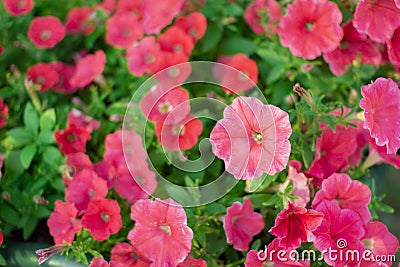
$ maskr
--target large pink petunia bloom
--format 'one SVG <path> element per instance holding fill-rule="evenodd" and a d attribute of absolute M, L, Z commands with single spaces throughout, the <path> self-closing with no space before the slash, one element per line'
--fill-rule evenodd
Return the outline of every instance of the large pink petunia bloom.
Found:
<path fill-rule="evenodd" d="M 154 36 L 149 36 L 142 39 L 141 41 L 134 44 L 128 48 L 127 53 L 128 69 L 133 75 L 137 76 L 141 76 L 145 73 L 154 74 L 162 69 L 163 62 L 163 58 L 161 49 Z"/>
<path fill-rule="evenodd" d="M 184 3 L 184 0 L 167 0 L 163 1 L 155 0 L 144 0 L 142 26 L 146 34 L 156 34 L 160 32 L 163 28 L 171 23 L 174 17 L 178 14 Z"/>
<path fill-rule="evenodd" d="M 224 219 L 223 225 L 227 239 L 228 243 L 233 245 L 234 249 L 244 251 L 249 249 L 249 245 L 255 235 L 259 233 L 263 230 L 264 226 L 264 222 L 261 214 L 254 211 L 253 207 L 251 203 L 250 198 L 246 198 L 243 204 L 237 202 L 233 203 L 232 207 L 227 208 L 227 213 Z"/>
<path fill-rule="evenodd" d="M 341 250 L 344 256 L 348 252 L 346 251 L 353 250 L 360 252 L 357 254 L 362 255 L 364 248 L 360 240 L 364 236 L 365 232 L 361 218 L 357 213 L 349 209 L 341 209 L 337 201 L 333 200 L 324 200 L 318 206 L 316 210 L 324 214 L 324 218 L 321 224 L 313 233 L 315 235 L 314 246 L 320 251 L 326 251 L 329 249 L 336 250 L 339 254 Z M 329 253 L 324 253 L 324 259 L 326 263 L 332 266 L 337 266 L 341 267 L 346 266 L 356 266 L 358 261 L 356 258 L 352 259 L 352 257 L 330 257 Z"/>
<path fill-rule="evenodd" d="M 281 20 L 278 30 L 279 37 L 282 45 L 289 48 L 293 55 L 301 57 L 312 61 L 323 53 L 327 53 L 332 51 L 338 47 L 343 36 L 343 32 L 340 26 L 342 19 L 342 15 L 336 3 L 325 0 L 298 0 L 287 6 L 287 13 Z"/>
<path fill-rule="evenodd" d="M 68 14 L 67 15 L 65 26 L 68 34 L 77 34 L 88 35 L 94 31 L 96 27 L 95 23 L 91 18 L 92 14 L 95 12 L 91 7 L 86 6 L 82 7 L 75 7 L 69 10 Z"/>
<path fill-rule="evenodd" d="M 177 267 L 206 267 L 207 265 L 206 261 L 202 259 L 188 258 L 186 260 L 178 264 Z"/>
<path fill-rule="evenodd" d="M 184 208 L 171 199 L 163 200 L 157 199 L 154 201 L 148 199 L 137 201 L 131 208 L 131 219 L 135 221 L 134 229 L 129 232 L 128 237 L 134 247 L 135 247 L 141 252 L 143 256 L 152 261 L 151 267 L 162 266 L 175 266 L 187 257 L 191 249 L 193 236 L 193 232 L 187 225 L 187 219 Z"/>
<path fill-rule="evenodd" d="M 79 211 L 83 211 L 87 209 L 88 205 L 91 200 L 104 198 L 108 194 L 108 189 L 106 181 L 98 177 L 94 171 L 90 169 L 84 169 L 75 175 L 73 179 L 69 184 L 65 190 L 65 199 L 70 202 L 74 203 L 76 207 Z"/>
<path fill-rule="evenodd" d="M 32 0 L 4 0 L 3 2 L 5 10 L 11 15 L 17 17 L 15 16 L 19 16 L 24 15 L 28 13 L 33 9 L 34 5 L 34 1 Z"/>
<path fill-rule="evenodd" d="M 385 146 L 388 154 L 395 154 L 400 147 L 400 90 L 397 84 L 391 79 L 379 78 L 371 84 L 367 85 L 361 87 L 361 93 L 363 97 L 360 101 L 360 106 L 364 111 L 365 120 L 364 123 L 364 128 L 369 130 L 371 137 L 375 139 L 378 146 Z"/>
<path fill-rule="evenodd" d="M 301 172 L 301 166 L 300 162 L 293 160 L 289 162 L 288 179 L 292 182 L 293 186 L 292 192 L 290 193 L 298 198 L 294 199 L 293 202 L 296 206 L 305 208 L 310 200 L 310 190 L 308 184 L 309 179 L 305 176 L 303 172 Z"/>
<path fill-rule="evenodd" d="M 367 224 L 371 219 L 371 215 L 369 211 L 368 206 L 371 200 L 371 192 L 368 186 L 359 181 L 353 180 L 346 174 L 337 174 L 335 173 L 323 181 L 321 189 L 317 192 L 314 199 L 312 203 L 312 208 L 316 209 L 321 202 L 325 200 L 336 200 L 342 209 L 346 208 L 354 211 L 359 214 L 364 224 Z"/>
<path fill-rule="evenodd" d="M 392 262 L 390 261 L 388 256 L 395 255 L 399 246 L 398 239 L 394 235 L 389 232 L 387 226 L 380 222 L 376 221 L 375 222 L 371 222 L 365 226 L 366 230 L 364 237 L 362 237 L 361 241 L 366 249 L 370 250 L 373 253 L 367 259 L 363 259 L 360 263 L 359 267 L 376 266 L 391 266 Z M 373 258 L 377 259 L 377 262 L 369 261 L 373 259 Z"/>
<path fill-rule="evenodd" d="M 52 68 L 50 64 L 44 63 L 39 63 L 30 67 L 27 71 L 26 75 L 28 79 L 32 81 L 35 85 L 39 86 L 39 91 L 41 92 L 46 91 L 55 86 L 59 80 L 59 74 Z"/>
<path fill-rule="evenodd" d="M 36 17 L 32 20 L 28 30 L 28 37 L 35 46 L 39 48 L 52 48 L 63 39 L 66 33 L 65 27 L 62 23 L 57 17 L 51 16 L 46 16 L 42 17 Z"/>
<path fill-rule="evenodd" d="M 49 64 L 52 69 L 57 72 L 59 77 L 58 81 L 53 87 L 53 91 L 60 93 L 67 94 L 71 94 L 77 91 L 78 89 L 70 84 L 70 80 L 74 74 L 75 72 L 75 66 L 63 63 L 64 62 L 53 62 Z"/>
<path fill-rule="evenodd" d="M 194 42 L 191 36 L 187 34 L 180 28 L 176 26 L 170 27 L 158 37 L 158 41 L 160 45 L 162 51 L 182 53 L 186 56 L 190 55 L 194 47 Z"/>
<path fill-rule="evenodd" d="M 142 37 L 144 33 L 139 22 L 133 13 L 126 12 L 122 13 L 118 13 L 109 18 L 106 23 L 106 42 L 111 45 L 118 48 L 127 48 L 133 44 L 134 42 Z"/>
<path fill-rule="evenodd" d="M 391 38 L 394 32 L 400 25 L 400 9 L 396 7 L 396 6 L 393 0 L 363 0 L 359 1 L 354 14 L 354 19 L 353 23 L 355 28 L 361 33 L 367 34 L 371 39 L 377 42 L 383 43 Z M 383 26 L 381 23 L 381 18 L 385 18 L 385 23 Z"/>
<path fill-rule="evenodd" d="M 387 46 L 388 58 L 389 56 L 390 62 L 394 65 L 400 65 L 400 28 L 398 28 L 394 33 L 394 34 L 391 39 L 386 42 Z"/>
<path fill-rule="evenodd" d="M 328 63 L 331 71 L 337 76 L 341 75 L 346 72 L 346 67 L 352 65 L 354 60 L 356 60 L 360 55 L 361 59 L 361 64 L 365 64 L 368 63 L 377 67 L 379 67 L 382 58 L 381 53 L 379 49 L 379 44 L 374 42 L 366 37 L 365 35 L 359 33 L 354 27 L 352 21 L 348 21 L 342 26 L 344 34 L 344 36 L 341 42 L 340 46 L 333 51 L 329 53 L 325 53 L 323 56 L 324 60 Z"/>
<path fill-rule="evenodd" d="M 289 202 L 288 207 L 281 211 L 276 218 L 274 226 L 269 230 L 270 233 L 281 238 L 279 245 L 286 249 L 294 249 L 298 248 L 301 244 L 301 242 L 308 242 L 312 241 L 311 232 L 315 230 L 321 223 L 324 215 L 320 212 L 313 210 L 295 206 L 293 203 Z"/>
<path fill-rule="evenodd" d="M 53 212 L 50 216 L 47 222 L 50 232 L 50 234 L 54 239 L 55 244 L 62 244 L 66 242 L 70 244 L 73 242 L 75 234 L 80 231 L 82 227 L 81 222 L 77 217 L 78 215 L 78 211 L 74 204 L 75 203 L 67 203 L 57 200 L 55 203 L 55 208 Z"/>
<path fill-rule="evenodd" d="M 181 17 L 176 20 L 176 26 L 183 30 L 185 33 L 192 37 L 194 41 L 196 41 L 202 38 L 206 31 L 207 25 L 207 20 L 205 16 L 201 13 L 199 12 L 194 12 L 184 17 Z"/>
<path fill-rule="evenodd" d="M 112 248 L 111 253 L 110 264 L 112 265 L 109 267 L 122 267 L 126 266 L 135 267 L 149 267 L 151 262 L 147 259 L 143 257 L 137 249 L 128 243 L 123 242 L 119 242 Z"/>
<path fill-rule="evenodd" d="M 237 94 L 248 90 L 254 87 L 258 80 L 258 68 L 256 62 L 244 54 L 237 54 L 233 56 L 227 56 L 218 58 L 218 62 L 228 65 L 231 69 L 225 66 L 216 65 L 214 70 L 214 74 L 219 81 L 221 85 L 225 91 L 231 94 Z"/>
<path fill-rule="evenodd" d="M 91 54 L 87 55 L 79 60 L 76 66 L 75 74 L 70 78 L 70 84 L 75 87 L 82 88 L 90 84 L 96 76 L 101 75 L 104 69 L 106 61 L 106 57 L 104 51 L 99 50 L 94 53 L 96 54 Z"/>
<path fill-rule="evenodd" d="M 250 179 L 259 177 L 264 173 L 271 175 L 283 170 L 286 167 L 290 153 L 290 143 L 288 139 L 292 132 L 288 114 L 277 107 L 270 105 L 265 105 L 258 99 L 251 97 L 237 97 L 224 111 L 224 118 L 218 122 L 210 135 L 210 140 L 213 152 L 216 156 L 224 160 L 226 170 L 238 179 Z"/>
<path fill-rule="evenodd" d="M 140 104 L 141 110 L 148 120 L 155 122 L 164 122 L 167 117 L 170 124 L 177 124 L 182 120 L 189 114 L 190 110 L 189 94 L 186 90 L 180 87 L 170 90 L 165 90 L 161 87 L 157 86 L 152 89 L 141 99 Z"/>
<path fill-rule="evenodd" d="M 173 151 L 186 150 L 192 148 L 196 144 L 201 133 L 203 128 L 202 123 L 197 117 L 189 113 L 185 118 L 175 124 L 171 124 L 169 118 L 174 118 L 173 115 L 169 117 L 163 122 L 157 122 L 155 126 L 155 131 L 158 139 L 162 146 L 167 149 Z M 175 110 L 179 111 L 180 109 Z"/>
<path fill-rule="evenodd" d="M 246 9 L 244 14 L 244 18 L 246 22 L 255 33 L 260 35 L 265 34 L 268 38 L 277 33 L 278 23 L 282 16 L 282 11 L 281 7 L 277 1 L 273 0 L 255 0 L 248 5 Z"/>
<path fill-rule="evenodd" d="M 118 232 L 122 227 L 122 220 L 120 212 L 120 208 L 116 200 L 106 199 L 95 199 L 90 202 L 86 211 L 82 219 L 82 224 L 84 228 L 88 229 L 91 235 L 95 240 L 100 241 L 106 240 L 110 235 Z"/>

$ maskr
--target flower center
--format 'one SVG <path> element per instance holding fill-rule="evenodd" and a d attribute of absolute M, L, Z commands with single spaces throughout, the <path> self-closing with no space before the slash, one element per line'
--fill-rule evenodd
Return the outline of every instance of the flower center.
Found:
<path fill-rule="evenodd" d="M 161 224 L 160 229 L 169 235 L 171 235 L 171 230 L 170 226 L 165 224 L 166 225 L 162 225 Z"/>
<path fill-rule="evenodd" d="M 315 24 L 312 22 L 306 22 L 305 27 L 305 28 L 307 31 L 311 31 L 315 28 Z"/>
<path fill-rule="evenodd" d="M 365 248 L 365 249 L 372 250 L 374 246 L 374 240 L 371 238 L 367 239 L 363 239 L 362 242 Z"/>
<path fill-rule="evenodd" d="M 182 46 L 179 44 L 177 44 L 173 46 L 173 50 L 176 52 L 182 52 L 183 50 Z"/>
<path fill-rule="evenodd" d="M 132 32 L 128 29 L 123 29 L 122 34 L 125 36 L 129 36 L 131 33 Z"/>
<path fill-rule="evenodd" d="M 176 77 L 180 74 L 180 70 L 177 68 L 172 68 L 168 70 L 168 73 L 170 77 Z"/>
<path fill-rule="evenodd" d="M 76 135 L 74 134 L 71 134 L 67 135 L 67 140 L 71 142 L 75 140 L 76 140 Z"/>
<path fill-rule="evenodd" d="M 108 222 L 110 219 L 110 215 L 107 213 L 104 212 L 100 214 L 102 215 L 100 216 L 101 218 L 104 222 Z"/>
<path fill-rule="evenodd" d="M 252 134 L 253 139 L 254 139 L 257 144 L 261 144 L 262 143 L 263 137 L 261 133 L 253 131 Z"/>
<path fill-rule="evenodd" d="M 175 125 L 177 126 L 173 126 L 172 129 L 172 134 L 175 136 L 180 136 L 184 135 L 185 131 L 185 127 L 182 125 Z"/>
<path fill-rule="evenodd" d="M 44 84 L 46 80 L 45 77 L 41 76 L 40 75 L 37 79 L 37 83 L 44 85 L 42 84 Z"/>
<path fill-rule="evenodd" d="M 196 37 L 197 33 L 197 30 L 195 28 L 191 28 L 189 32 L 189 33 L 192 37 Z"/>
<path fill-rule="evenodd" d="M 41 34 L 41 38 L 42 40 L 46 40 L 50 38 L 52 34 L 51 31 L 47 30 L 44 30 Z"/>
<path fill-rule="evenodd" d="M 165 102 L 163 102 L 158 105 L 158 109 L 160 113 L 164 114 L 170 112 L 172 109 L 172 105 L 167 101 Z"/>
<path fill-rule="evenodd" d="M 155 61 L 155 57 L 153 55 L 149 54 L 147 55 L 146 55 L 145 59 L 145 63 L 148 64 L 150 64 L 154 62 Z"/>
<path fill-rule="evenodd" d="M 130 253 L 130 257 L 135 260 L 136 260 L 136 261 L 140 259 L 139 255 L 135 253 Z"/>
<path fill-rule="evenodd" d="M 25 7 L 26 3 L 24 0 L 22 0 L 18 2 L 17 6 L 18 8 L 22 8 Z"/>

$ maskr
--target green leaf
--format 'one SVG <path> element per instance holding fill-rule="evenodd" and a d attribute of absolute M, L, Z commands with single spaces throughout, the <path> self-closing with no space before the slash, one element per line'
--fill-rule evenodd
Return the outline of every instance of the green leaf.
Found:
<path fill-rule="evenodd" d="M 261 239 L 257 239 L 257 240 L 253 242 L 251 246 L 251 250 L 258 250 L 260 247 L 261 243 Z"/>
<path fill-rule="evenodd" d="M 29 239 L 29 238 L 35 229 L 37 225 L 38 221 L 34 220 L 31 220 L 30 222 L 26 224 L 23 228 L 23 239 L 25 240 Z"/>
<path fill-rule="evenodd" d="M 12 207 L 9 204 L 5 203 L 1 205 L 0 206 L 0 216 L 3 220 L 9 224 L 14 226 L 18 226 L 20 218 L 18 212 Z"/>
<path fill-rule="evenodd" d="M 25 168 L 23 169 L 28 169 L 37 151 L 37 148 L 35 144 L 34 144 L 24 147 L 21 151 L 20 158 L 22 165 Z"/>
<path fill-rule="evenodd" d="M 25 108 L 24 113 L 24 123 L 27 129 L 29 129 L 36 133 L 38 131 L 39 123 L 39 119 L 38 115 L 36 111 L 30 103 L 28 103 Z"/>
<path fill-rule="evenodd" d="M 55 166 L 56 167 L 61 165 L 63 160 L 63 157 L 60 151 L 56 148 L 52 146 L 49 146 L 45 148 L 43 154 L 43 160 L 48 164 L 51 166 Z"/>
<path fill-rule="evenodd" d="M 222 214 L 226 212 L 226 207 L 224 205 L 217 203 L 210 203 L 212 204 L 208 204 L 205 210 L 206 213 L 209 214 Z"/>
<path fill-rule="evenodd" d="M 231 3 L 232 4 L 226 4 L 224 10 L 227 15 L 232 16 L 238 17 L 243 15 L 243 9 L 239 5 Z"/>
<path fill-rule="evenodd" d="M 7 263 L 4 257 L 0 254 L 0 266 L 7 266 Z"/>
<path fill-rule="evenodd" d="M 2 141 L 2 145 L 8 149 L 9 150 L 13 150 L 19 147 L 29 143 L 33 142 L 34 138 L 34 134 L 29 130 L 25 128 L 21 127 L 17 127 L 10 130 L 6 132 L 7 138 L 6 138 Z"/>
<path fill-rule="evenodd" d="M 276 204 L 277 202 L 281 200 L 281 197 L 277 194 L 274 195 L 269 199 L 261 204 L 264 206 L 272 206 Z"/>
<path fill-rule="evenodd" d="M 209 22 L 205 34 L 201 40 L 202 47 L 201 50 L 203 52 L 207 52 L 216 46 L 221 39 L 222 37 L 222 32 L 223 28 L 221 24 L 217 24 L 212 22 Z"/>
<path fill-rule="evenodd" d="M 54 134 L 53 131 L 49 130 L 44 130 L 39 133 L 38 140 L 40 144 L 49 145 L 49 144 L 53 144 L 55 142 L 54 138 Z"/>
<path fill-rule="evenodd" d="M 239 53 L 243 53 L 249 55 L 253 54 L 257 49 L 258 47 L 254 42 L 248 39 L 242 37 L 234 36 L 225 40 L 220 44 L 219 49 L 219 53 L 225 55 L 233 55 Z"/>
<path fill-rule="evenodd" d="M 49 130 L 53 129 L 54 126 L 56 121 L 56 116 L 55 111 L 53 108 L 45 111 L 40 118 L 40 128 L 43 132 L 45 130 Z"/>
<path fill-rule="evenodd" d="M 286 70 L 286 68 L 284 64 L 277 64 L 270 70 L 266 79 L 266 83 L 269 84 L 271 84 L 279 79 L 285 74 Z"/>

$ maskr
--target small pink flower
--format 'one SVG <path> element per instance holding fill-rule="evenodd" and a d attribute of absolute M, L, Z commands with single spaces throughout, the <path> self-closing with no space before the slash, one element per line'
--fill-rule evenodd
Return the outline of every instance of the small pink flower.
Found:
<path fill-rule="evenodd" d="M 145 257 L 153 262 L 150 266 L 176 266 L 181 261 L 185 259 L 191 250 L 193 236 L 193 232 L 187 225 L 187 220 L 185 212 L 182 206 L 170 199 L 164 200 L 157 199 L 154 201 L 148 199 L 137 201 L 131 208 L 131 219 L 135 221 L 134 229 L 129 232 L 128 237 L 134 247 L 136 247 L 142 254 Z"/>
<path fill-rule="evenodd" d="M 81 152 L 76 152 L 78 153 L 70 153 L 66 155 L 67 159 L 66 160 L 67 172 L 65 176 L 63 177 L 64 179 L 65 184 L 68 185 L 75 175 L 81 171 L 87 168 L 89 169 L 93 169 L 93 164 L 90 159 L 89 156 Z"/>
<path fill-rule="evenodd" d="M 176 26 L 171 26 L 173 27 L 170 27 L 163 33 L 158 37 L 158 41 L 162 50 L 164 51 L 171 52 L 182 53 L 188 57 L 191 53 L 194 47 L 194 43 L 190 35 L 186 34 L 183 30 Z"/>
<path fill-rule="evenodd" d="M 364 224 L 367 224 L 371 219 L 371 215 L 369 211 L 368 206 L 371 200 L 371 192 L 369 187 L 359 181 L 353 180 L 346 174 L 337 174 L 335 173 L 323 181 L 321 189 L 317 192 L 314 199 L 312 203 L 312 208 L 316 209 L 321 202 L 325 200 L 336 200 L 341 208 L 351 209 L 360 215 Z"/>
<path fill-rule="evenodd" d="M 91 235 L 95 240 L 100 241 L 106 240 L 112 234 L 117 234 L 122 227 L 122 220 L 120 212 L 120 208 L 116 200 L 106 199 L 93 199 L 89 204 L 86 211 L 82 218 L 82 224 L 84 228 L 88 229 Z"/>
<path fill-rule="evenodd" d="M 59 74 L 52 68 L 50 64 L 44 63 L 39 63 L 32 66 L 28 69 L 26 74 L 27 78 L 33 82 L 34 84 L 39 86 L 39 91 L 43 92 L 48 90 L 56 85 L 59 80 Z"/>
<path fill-rule="evenodd" d="M 226 171 L 232 174 L 238 179 L 249 179 L 260 177 L 263 173 L 267 173 L 271 175 L 283 170 L 286 166 L 290 153 L 290 143 L 288 139 L 292 132 L 288 114 L 273 105 L 265 105 L 258 99 L 251 97 L 237 97 L 224 111 L 224 118 L 217 123 L 210 135 L 210 140 L 213 152 L 216 156 L 224 160 Z"/>
<path fill-rule="evenodd" d="M 385 224 L 376 221 L 368 223 L 365 227 L 366 229 L 365 235 L 361 239 L 365 249 L 367 249 L 371 251 L 373 255 L 369 255 L 375 257 L 379 255 L 380 259 L 379 263 L 375 262 L 370 262 L 363 259 L 360 263 L 359 267 L 374 266 L 378 265 L 380 266 L 384 265 L 391 266 L 392 262 L 388 260 L 388 255 L 395 255 L 399 246 L 398 239 L 392 234 L 388 230 Z M 383 257 L 387 257 L 385 261 Z"/>
<path fill-rule="evenodd" d="M 160 71 L 163 63 L 163 59 L 161 49 L 159 44 L 158 44 L 153 36 L 149 36 L 144 38 L 140 41 L 128 48 L 127 53 L 128 69 L 133 75 L 137 76 L 141 76 L 145 73 L 154 74 L 159 71 Z"/>
<path fill-rule="evenodd" d="M 396 6 L 393 0 L 365 0 L 359 1 L 354 14 L 354 19 L 353 23 L 355 28 L 361 33 L 367 34 L 371 39 L 377 42 L 383 43 L 391 38 L 394 32 L 400 25 L 400 9 L 396 7 Z M 380 22 L 381 18 L 385 18 L 385 23 L 383 26 Z"/>
<path fill-rule="evenodd" d="M 186 150 L 192 148 L 197 142 L 200 135 L 202 131 L 202 122 L 198 118 L 191 114 L 189 114 L 184 118 L 175 124 L 171 124 L 172 118 L 170 121 L 168 116 L 168 119 L 163 122 L 157 122 L 155 126 L 155 131 L 158 139 L 162 146 L 169 150 L 173 151 Z"/>
<path fill-rule="evenodd" d="M 7 104 L 4 102 L 4 98 L 0 98 L 0 128 L 2 128 L 7 124 L 8 108 Z"/>
<path fill-rule="evenodd" d="M 93 258 L 89 266 L 87 267 L 110 267 L 110 265 L 107 261 L 102 258 Z"/>
<path fill-rule="evenodd" d="M 364 111 L 365 120 L 364 123 L 364 129 L 368 129 L 371 137 L 375 139 L 378 146 L 385 146 L 388 154 L 395 154 L 400 147 L 400 90 L 397 84 L 391 79 L 379 78 L 371 84 L 367 85 L 361 87 L 361 93 L 363 97 L 360 101 L 360 106 Z"/>
<path fill-rule="evenodd" d="M 65 154 L 80 152 L 86 153 L 86 142 L 91 139 L 91 136 L 84 127 L 80 127 L 74 124 L 68 124 L 66 129 L 62 130 L 57 130 L 53 133 L 57 144 L 59 145 L 59 149 Z"/>
<path fill-rule="evenodd" d="M 81 58 L 77 64 L 75 73 L 70 80 L 70 84 L 75 87 L 82 88 L 90 84 L 96 76 L 101 75 L 104 69 L 106 61 L 106 57 L 103 50 L 99 50 L 92 54 L 86 55 L 85 57 Z"/>
<path fill-rule="evenodd" d="M 112 248 L 111 253 L 111 260 L 110 258 L 111 267 L 121 267 L 128 266 L 145 267 L 149 267 L 151 262 L 148 259 L 144 258 L 136 248 L 132 246 L 128 243 L 123 242 L 119 242 Z"/>
<path fill-rule="evenodd" d="M 189 95 L 187 91 L 181 87 L 170 90 L 166 90 L 161 87 L 157 86 L 152 89 L 141 99 L 140 104 L 141 110 L 148 120 L 155 122 L 164 122 L 168 116 L 168 123 L 174 124 L 178 123 L 182 120 L 189 114 L 190 110 Z"/>
<path fill-rule="evenodd" d="M 220 57 L 217 61 L 229 66 L 230 68 L 224 66 L 222 71 L 222 66 L 217 65 L 214 70 L 214 75 L 215 73 L 217 79 L 220 81 L 221 85 L 226 92 L 233 94 L 237 94 L 248 90 L 255 86 L 258 80 L 258 68 L 256 62 L 244 54 L 237 54 L 230 57 Z"/>
<path fill-rule="evenodd" d="M 263 230 L 264 226 L 264 222 L 261 214 L 254 211 L 253 207 L 251 203 L 250 198 L 245 199 L 243 204 L 237 202 L 233 203 L 232 207 L 227 208 L 227 213 L 224 219 L 223 225 L 227 239 L 228 243 L 233 245 L 234 249 L 244 251 L 249 249 L 249 245 L 255 235 L 259 233 Z"/>
<path fill-rule="evenodd" d="M 99 129 L 100 125 L 100 122 L 96 120 L 91 117 L 84 114 L 80 111 L 74 108 L 72 108 L 68 114 L 67 118 L 68 124 L 74 124 L 85 129 L 87 132 L 91 134 L 95 129 Z"/>
<path fill-rule="evenodd" d="M 123 0 L 119 0 L 117 4 L 117 8 L 116 13 L 127 13 L 125 12 L 132 13 L 139 21 L 142 19 L 143 13 L 143 6 L 145 1 L 140 0 L 142 1 Z"/>
<path fill-rule="evenodd" d="M 104 198 L 108 192 L 106 181 L 98 177 L 94 171 L 90 169 L 84 169 L 75 175 L 73 179 L 69 184 L 65 190 L 65 199 L 70 202 L 74 203 L 76 207 L 79 211 L 83 211 L 87 209 L 88 205 L 91 200 Z"/>
<path fill-rule="evenodd" d="M 207 265 L 206 261 L 202 259 L 188 258 L 186 260 L 178 264 L 177 267 L 207 267 Z"/>
<path fill-rule="evenodd" d="M 324 217 L 321 224 L 313 233 L 315 235 L 314 246 L 320 251 L 325 251 L 329 249 L 338 251 L 338 253 L 343 253 L 343 255 L 348 255 L 346 251 L 353 250 L 358 251 L 361 256 L 364 249 L 360 239 L 364 236 L 365 232 L 362 221 L 357 213 L 349 209 L 341 209 L 337 201 L 333 200 L 323 200 L 316 209 L 319 212 L 323 213 Z M 347 265 L 352 267 L 357 265 L 357 259 L 353 259 L 350 257 L 336 257 L 336 259 L 325 253 L 324 255 L 324 259 L 326 263 L 332 266 L 338 266 L 342 267 Z"/>
<path fill-rule="evenodd" d="M 400 28 L 398 28 L 394 33 L 394 34 L 391 39 L 386 42 L 387 46 L 387 50 L 390 61 L 393 65 L 400 65 Z"/>
<path fill-rule="evenodd" d="M 292 181 L 293 187 L 291 194 L 299 198 L 293 200 L 293 204 L 297 205 L 296 206 L 305 208 L 310 200 L 310 190 L 308 186 L 308 183 L 309 179 L 300 171 L 301 167 L 301 164 L 297 161 L 293 160 L 289 162 L 288 179 Z"/>
<path fill-rule="evenodd" d="M 53 62 L 49 64 L 52 69 L 58 73 L 58 77 L 59 77 L 58 81 L 53 87 L 53 91 L 60 93 L 67 94 L 71 94 L 77 91 L 78 88 L 75 87 L 71 85 L 69 81 L 74 74 L 75 72 L 75 66 L 63 63 L 64 62 Z"/>
<path fill-rule="evenodd" d="M 35 46 L 39 48 L 52 48 L 63 39 L 66 33 L 64 26 L 60 20 L 56 17 L 52 16 L 47 16 L 43 17 L 36 17 L 32 20 L 28 30 L 28 37 Z"/>
<path fill-rule="evenodd" d="M 107 20 L 106 27 L 106 42 L 109 44 L 118 48 L 127 48 L 133 44 L 134 42 L 142 37 L 144 33 L 138 20 L 133 13 L 127 12 L 123 12 L 125 13 L 119 12 L 121 13 L 117 13 Z"/>
<path fill-rule="evenodd" d="M 278 23 L 282 16 L 282 12 L 281 7 L 275 0 L 255 0 L 248 5 L 246 9 L 244 14 L 244 18 L 246 22 L 255 33 L 260 35 L 265 34 L 268 38 L 277 33 Z"/>
<path fill-rule="evenodd" d="M 194 12 L 184 17 L 181 17 L 177 19 L 175 25 L 181 29 L 188 35 L 192 37 L 194 41 L 196 41 L 202 38 L 206 31 L 207 25 L 207 21 L 205 17 L 202 13 L 198 12 Z"/>
<path fill-rule="evenodd" d="M 312 60 L 318 57 L 323 53 L 327 53 L 332 51 L 338 47 L 343 36 L 343 32 L 340 26 L 342 19 L 342 15 L 336 3 L 325 0 L 298 0 L 287 6 L 287 13 L 281 20 L 278 31 L 282 46 L 289 47 L 293 55 L 305 58 L 305 59 Z"/>
<path fill-rule="evenodd" d="M 68 14 L 67 15 L 65 26 L 68 34 L 77 34 L 88 35 L 94 31 L 96 27 L 95 23 L 92 21 L 91 17 L 94 11 L 91 7 L 85 6 L 83 7 L 75 7 L 69 10 Z"/>
<path fill-rule="evenodd" d="M 156 76 L 152 76 L 159 82 L 157 86 L 160 86 L 167 89 L 175 87 L 183 83 L 190 76 L 192 69 L 190 64 L 181 64 L 188 62 L 188 57 L 182 53 L 174 52 L 165 52 L 165 51 L 161 53 L 162 58 L 160 68 L 163 71 L 158 72 Z"/>
<path fill-rule="evenodd" d="M 342 28 L 344 32 L 344 36 L 341 42 L 340 46 L 333 51 L 329 53 L 325 53 L 323 56 L 324 60 L 328 63 L 331 71 L 337 76 L 341 75 L 346 72 L 346 67 L 352 65 L 354 60 L 356 60 L 359 56 L 361 59 L 361 64 L 368 63 L 377 67 L 381 64 L 381 52 L 379 49 L 379 44 L 374 42 L 369 39 L 364 35 L 360 34 L 354 27 L 352 21 L 348 21 Z"/>
<path fill-rule="evenodd" d="M 175 16 L 176 16 L 185 2 L 182 0 L 166 0 L 162 1 L 156 0 L 147 0 L 144 1 L 142 25 L 144 30 L 146 34 L 156 34 L 160 32 L 164 27 L 170 24 Z"/>
<path fill-rule="evenodd" d="M 323 214 L 317 211 L 295 206 L 293 203 L 289 202 L 288 207 L 280 212 L 277 217 L 275 221 L 275 225 L 269 230 L 270 233 L 281 238 L 279 245 L 286 249 L 294 249 L 298 248 L 301 244 L 301 242 L 307 242 L 312 241 L 310 233 L 316 229 L 321 223 L 323 219 Z"/>
<path fill-rule="evenodd" d="M 62 244 L 65 242 L 71 244 L 73 241 L 76 233 L 80 231 L 82 227 L 81 222 L 78 218 L 78 211 L 74 204 L 75 203 L 67 203 L 57 200 L 55 203 L 55 208 L 53 212 L 50 216 L 47 222 L 50 232 L 50 234 L 54 239 L 55 244 Z"/>
<path fill-rule="evenodd" d="M 24 15 L 28 13 L 33 9 L 34 5 L 34 1 L 32 0 L 4 0 L 3 2 L 5 10 L 11 15 L 16 17 L 19 16 Z"/>

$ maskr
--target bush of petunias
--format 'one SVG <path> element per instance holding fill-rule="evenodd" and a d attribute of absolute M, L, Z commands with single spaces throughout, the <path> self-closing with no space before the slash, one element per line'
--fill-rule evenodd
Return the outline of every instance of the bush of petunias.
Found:
<path fill-rule="evenodd" d="M 394 178 L 381 174 L 375 166 L 383 163 L 396 180 L 399 176 L 400 162 L 400 2 L 394 0 L 354 1 L 304 0 L 285 1 L 269 0 L 100 0 L 78 1 L 3 0 L 0 8 L 0 146 L 0 265 L 10 265 L 9 258 L 1 256 L 9 241 L 47 241 L 48 247 L 36 251 L 39 265 L 58 253 L 67 255 L 66 260 L 75 260 L 92 267 L 143 266 L 159 267 L 192 266 L 392 266 L 399 245 L 394 222 L 399 221 L 395 191 L 382 192 L 383 185 Z"/>

